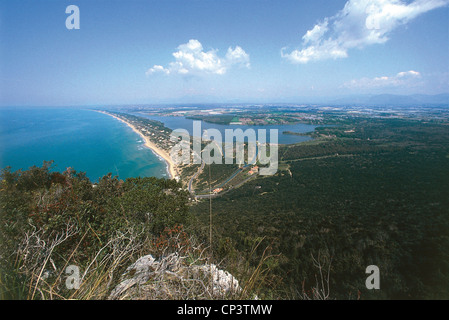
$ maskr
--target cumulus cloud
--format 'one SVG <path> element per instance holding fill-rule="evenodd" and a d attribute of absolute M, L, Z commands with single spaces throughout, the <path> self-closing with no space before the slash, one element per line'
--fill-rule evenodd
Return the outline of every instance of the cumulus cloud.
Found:
<path fill-rule="evenodd" d="M 240 65 L 249 68 L 250 66 L 250 61 L 249 56 L 241 47 L 237 46 L 234 48 L 229 47 L 225 56 L 226 57 L 218 57 L 218 50 L 213 49 L 205 52 L 202 45 L 198 40 L 192 39 L 187 43 L 178 46 L 177 51 L 172 54 L 175 60 L 166 67 L 155 65 L 151 68 L 147 70 L 146 74 L 150 75 L 154 73 L 177 74 L 215 74 L 220 75 L 225 74 L 230 67 L 234 65 Z"/>
<path fill-rule="evenodd" d="M 235 64 L 239 64 L 248 68 L 250 67 L 249 59 L 249 55 L 240 47 L 236 45 L 235 49 L 229 48 L 226 54 L 226 63 L 229 65 Z"/>
<path fill-rule="evenodd" d="M 418 16 L 431 10 L 448 5 L 449 0 L 416 0 L 407 2 L 402 0 L 348 0 L 343 9 L 334 16 L 326 18 L 321 22 L 318 23 L 302 37 L 302 44 L 303 48 L 299 50 L 294 50 L 289 53 L 285 53 L 286 48 L 282 48 L 281 55 L 293 63 L 306 63 L 319 60 L 345 58 L 348 57 L 348 50 L 355 48 L 360 49 L 370 45 L 384 43 L 389 40 L 390 33 L 399 26 L 406 24 Z"/>
<path fill-rule="evenodd" d="M 421 78 L 421 74 L 419 72 L 412 70 L 404 72 L 400 72 L 393 76 L 384 76 L 372 78 L 363 78 L 355 80 L 350 81 L 344 84 L 344 87 L 352 89 L 379 88 L 390 87 L 396 87 L 409 86 L 415 84 L 417 79 Z"/>
<path fill-rule="evenodd" d="M 162 72 L 168 74 L 169 72 L 169 70 L 164 68 L 163 66 L 158 65 L 154 65 L 153 67 L 148 70 L 147 69 L 147 74 L 149 74 L 157 72 Z"/>

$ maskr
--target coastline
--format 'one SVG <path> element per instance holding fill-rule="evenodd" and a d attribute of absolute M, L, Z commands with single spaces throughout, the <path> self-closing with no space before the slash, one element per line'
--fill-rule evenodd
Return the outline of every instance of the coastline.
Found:
<path fill-rule="evenodd" d="M 94 110 L 98 112 L 105 114 L 114 118 L 122 122 L 132 129 L 136 133 L 140 135 L 144 141 L 144 145 L 165 161 L 167 166 L 167 172 L 170 179 L 176 179 L 177 175 L 175 169 L 175 165 L 171 159 L 170 155 L 165 151 L 157 147 L 153 142 L 134 126 L 130 123 L 112 114 L 99 110 Z"/>

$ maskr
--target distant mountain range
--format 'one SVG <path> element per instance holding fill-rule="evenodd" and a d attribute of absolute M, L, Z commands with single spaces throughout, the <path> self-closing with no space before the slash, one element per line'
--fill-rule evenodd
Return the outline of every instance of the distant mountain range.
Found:
<path fill-rule="evenodd" d="M 449 93 L 435 95 L 418 94 L 406 95 L 384 94 L 364 94 L 358 95 L 332 96 L 317 96 L 313 97 L 309 96 L 288 97 L 280 98 L 271 101 L 260 98 L 255 98 L 246 100 L 240 99 L 219 98 L 211 95 L 189 95 L 178 98 L 155 100 L 147 103 L 172 104 L 219 104 L 271 104 L 275 103 L 290 104 L 309 104 L 343 105 L 352 106 L 356 105 L 365 106 L 414 106 L 449 105 Z"/>
<path fill-rule="evenodd" d="M 421 94 L 405 95 L 382 94 L 376 95 L 370 95 L 350 96 L 342 98 L 337 99 L 333 101 L 329 101 L 329 103 L 351 105 L 357 104 L 360 105 L 387 106 L 402 106 L 425 105 L 434 105 L 432 104 L 445 105 L 443 104 L 449 105 L 449 93 L 444 93 L 446 94 L 430 95 Z"/>

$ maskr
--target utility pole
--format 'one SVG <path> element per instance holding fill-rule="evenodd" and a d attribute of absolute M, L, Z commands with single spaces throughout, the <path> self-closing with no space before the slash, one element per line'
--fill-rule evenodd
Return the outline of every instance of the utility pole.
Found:
<path fill-rule="evenodd" d="M 212 220 L 212 202 L 211 183 L 211 164 L 209 164 L 209 202 L 210 227 L 210 244 L 211 260 L 212 258 Z"/>

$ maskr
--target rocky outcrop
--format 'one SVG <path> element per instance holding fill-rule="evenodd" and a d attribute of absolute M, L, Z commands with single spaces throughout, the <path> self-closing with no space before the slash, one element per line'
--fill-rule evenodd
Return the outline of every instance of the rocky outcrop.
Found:
<path fill-rule="evenodd" d="M 215 264 L 198 264 L 194 262 L 188 262 L 188 257 L 180 257 L 178 254 L 174 253 L 157 260 L 151 255 L 144 256 L 128 267 L 121 278 L 121 282 L 114 288 L 109 296 L 109 299 L 174 299 L 178 300 L 183 299 L 214 299 L 237 298 L 241 290 L 238 281 L 229 272 L 219 269 Z"/>

